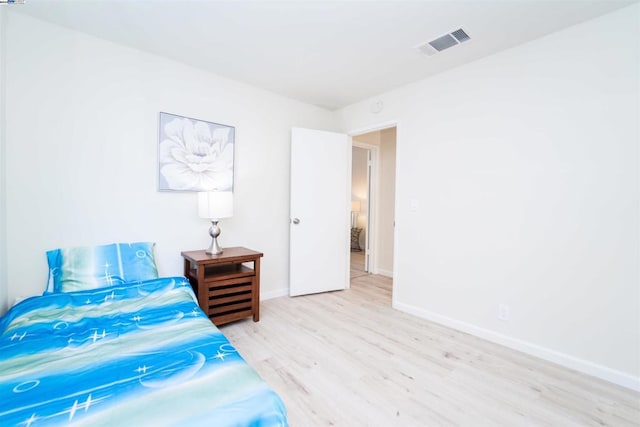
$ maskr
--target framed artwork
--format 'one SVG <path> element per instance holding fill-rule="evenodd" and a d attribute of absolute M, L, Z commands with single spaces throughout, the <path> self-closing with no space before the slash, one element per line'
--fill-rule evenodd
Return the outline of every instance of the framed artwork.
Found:
<path fill-rule="evenodd" d="M 159 191 L 233 191 L 234 173 L 234 150 L 235 128 L 231 126 L 160 112 L 159 117 L 159 140 L 158 155 Z"/>

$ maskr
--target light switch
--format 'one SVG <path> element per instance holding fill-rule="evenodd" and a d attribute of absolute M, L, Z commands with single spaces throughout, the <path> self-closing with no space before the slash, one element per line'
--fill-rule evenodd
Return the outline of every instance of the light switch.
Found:
<path fill-rule="evenodd" d="M 419 207 L 419 203 L 417 199 L 412 199 L 410 202 L 410 212 L 417 212 Z"/>

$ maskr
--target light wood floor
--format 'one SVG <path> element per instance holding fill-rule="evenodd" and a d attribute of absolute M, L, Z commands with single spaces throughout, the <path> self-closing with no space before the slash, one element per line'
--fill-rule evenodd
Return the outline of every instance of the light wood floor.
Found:
<path fill-rule="evenodd" d="M 368 274 L 364 269 L 365 259 L 365 252 L 363 251 L 351 252 L 350 255 L 351 260 L 350 261 L 350 280 Z"/>
<path fill-rule="evenodd" d="M 291 427 L 322 426 L 425 426 L 448 425 L 475 426 L 572 426 L 595 425 L 617 426 L 640 425 L 640 394 L 406 314 L 391 309 L 391 280 L 381 276 L 364 275 L 352 280 L 351 290 L 291 298 L 285 297 L 264 301 L 261 305 L 261 321 L 255 324 L 249 319 L 220 327 L 244 357 L 279 394 L 285 402 Z"/>

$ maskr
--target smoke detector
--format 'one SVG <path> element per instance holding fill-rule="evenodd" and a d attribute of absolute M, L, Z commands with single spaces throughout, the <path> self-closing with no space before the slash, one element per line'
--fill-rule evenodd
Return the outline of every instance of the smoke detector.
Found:
<path fill-rule="evenodd" d="M 436 38 L 428 42 L 416 46 L 416 49 L 427 56 L 431 56 L 437 53 L 467 41 L 470 40 L 470 36 L 461 28 Z"/>

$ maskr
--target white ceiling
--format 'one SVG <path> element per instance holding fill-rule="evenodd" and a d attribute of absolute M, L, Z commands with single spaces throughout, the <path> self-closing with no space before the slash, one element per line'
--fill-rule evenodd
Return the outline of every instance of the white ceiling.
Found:
<path fill-rule="evenodd" d="M 634 0 L 529 0 L 313 1 L 101 0 L 27 0 L 27 4 L 11 6 L 13 10 L 122 44 L 167 57 L 305 102 L 331 109 L 336 109 L 573 25 L 638 1 Z M 471 36 L 472 40 L 430 57 L 419 53 L 414 47 L 461 27 Z"/>

